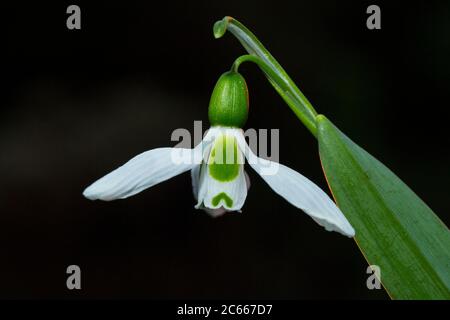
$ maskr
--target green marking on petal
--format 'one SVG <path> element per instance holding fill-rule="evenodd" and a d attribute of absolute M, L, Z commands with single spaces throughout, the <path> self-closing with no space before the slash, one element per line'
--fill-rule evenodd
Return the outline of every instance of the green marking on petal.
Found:
<path fill-rule="evenodd" d="M 233 201 L 226 193 L 222 192 L 215 196 L 212 200 L 212 204 L 213 206 L 217 206 L 220 202 L 222 200 L 224 200 L 227 207 L 230 208 L 232 207 L 233 203 Z"/>
<path fill-rule="evenodd" d="M 211 151 L 209 164 L 208 164 L 210 176 L 219 181 L 224 182 L 228 182 L 233 180 L 237 177 L 239 173 L 238 152 L 237 142 L 235 137 L 223 135 L 217 138 Z"/>

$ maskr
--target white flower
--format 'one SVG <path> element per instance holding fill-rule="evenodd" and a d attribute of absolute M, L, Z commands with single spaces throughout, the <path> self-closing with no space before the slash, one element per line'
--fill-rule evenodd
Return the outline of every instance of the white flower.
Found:
<path fill-rule="evenodd" d="M 257 157 L 251 150 L 245 140 L 242 129 L 221 127 L 216 126 L 210 129 L 200 144 L 193 149 L 173 148 L 158 148 L 143 153 L 130 160 L 122 166 L 103 177 L 84 190 L 83 195 L 87 198 L 93 200 L 98 199 L 107 201 L 126 198 L 152 186 L 191 169 L 193 187 L 193 191 L 197 201 L 196 208 L 202 208 L 214 217 L 229 211 L 239 211 L 243 207 L 249 186 L 249 179 L 244 170 L 244 157 L 252 167 L 275 192 L 284 198 L 295 207 L 300 208 L 328 231 L 335 231 L 352 238 L 355 233 L 353 228 L 339 209 L 326 193 L 308 179 L 297 172 L 281 164 Z"/>

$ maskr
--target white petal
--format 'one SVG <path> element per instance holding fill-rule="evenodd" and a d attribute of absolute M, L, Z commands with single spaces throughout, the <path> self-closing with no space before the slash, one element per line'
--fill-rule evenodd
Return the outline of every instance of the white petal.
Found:
<path fill-rule="evenodd" d="M 199 186 L 198 191 L 196 197 L 197 203 L 195 207 L 198 209 L 202 207 L 204 198 L 208 187 L 206 179 L 206 175 L 205 173 L 207 169 L 207 165 L 204 163 L 200 166 L 199 179 Z"/>
<path fill-rule="evenodd" d="M 252 167 L 269 185 L 275 192 L 284 198 L 293 205 L 301 209 L 315 220 L 320 225 L 329 231 L 336 231 L 349 237 L 355 236 L 355 231 L 340 210 L 324 191 L 308 179 L 297 172 L 283 165 L 264 159 L 258 157 L 252 152 L 247 144 L 243 135 L 240 134 L 236 136 L 240 147 L 246 155 L 249 163 Z"/>
<path fill-rule="evenodd" d="M 193 194 L 196 201 L 198 201 L 198 195 L 200 184 L 200 172 L 202 165 L 197 165 L 191 170 L 191 174 L 193 190 Z M 202 203 L 198 204 L 197 204 L 196 208 L 204 210 L 206 212 L 213 217 L 217 217 L 222 215 L 228 211 L 226 209 L 222 207 L 217 209 L 211 209 L 204 207 Z"/>
<path fill-rule="evenodd" d="M 197 203 L 195 207 L 198 209 L 202 208 L 203 204 L 202 203 L 204 198 L 207 191 L 207 184 L 205 180 L 206 179 L 205 174 L 205 170 L 207 167 L 206 162 L 208 161 L 212 143 L 214 142 L 214 138 L 208 147 L 206 148 L 204 158 L 204 162 L 199 166 L 198 167 L 198 171 L 194 173 L 193 171 L 192 173 L 193 185 L 193 191 L 195 194 L 194 196 L 197 201 Z M 194 183 L 196 186 L 195 190 L 194 188 Z M 193 180 L 196 179 L 196 181 Z"/>
<path fill-rule="evenodd" d="M 200 171 L 201 165 L 196 165 L 191 171 L 191 177 L 192 183 L 193 193 L 195 200 L 198 200 L 199 185 L 200 175 Z"/>
<path fill-rule="evenodd" d="M 160 148 L 151 150 L 143 153 L 133 158 L 123 165 L 95 182 L 83 191 L 83 195 L 87 198 L 94 200 L 98 199 L 107 201 L 117 199 L 123 199 L 138 193 L 143 190 L 191 169 L 202 161 L 202 143 L 193 149 L 171 148 Z"/>
<path fill-rule="evenodd" d="M 247 194 L 247 185 L 243 165 L 240 165 L 238 176 L 233 181 L 225 182 L 218 181 L 206 173 L 205 176 L 204 182 L 207 186 L 206 192 L 202 200 L 203 205 L 207 208 L 214 209 L 222 207 L 229 211 L 238 211 L 243 207 Z M 226 201 L 225 197 L 228 197 L 232 201 L 231 205 Z M 222 197 L 222 199 L 217 202 L 217 197 Z M 207 166 L 205 170 L 208 170 Z"/>
<path fill-rule="evenodd" d="M 247 190 L 248 191 L 251 185 L 250 178 L 245 170 L 244 171 L 246 184 Z"/>

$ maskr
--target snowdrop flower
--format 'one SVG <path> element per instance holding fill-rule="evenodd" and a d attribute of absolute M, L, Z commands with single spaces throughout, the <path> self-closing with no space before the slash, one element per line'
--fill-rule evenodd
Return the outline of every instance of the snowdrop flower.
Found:
<path fill-rule="evenodd" d="M 83 191 L 83 195 L 90 200 L 98 199 L 107 201 L 126 198 L 136 194 L 148 188 L 182 173 L 191 170 L 194 195 L 197 201 L 196 208 L 203 209 L 215 218 L 227 212 L 241 210 L 247 197 L 247 192 L 250 185 L 248 176 L 244 170 L 245 158 L 250 165 L 274 191 L 294 206 L 301 209 L 328 231 L 335 231 L 352 238 L 356 232 L 339 209 L 323 190 L 301 174 L 281 164 L 258 157 L 250 148 L 246 142 L 242 128 L 247 120 L 248 112 L 248 93 L 244 78 L 237 72 L 231 71 L 222 75 L 215 86 L 210 100 L 209 115 L 211 126 L 200 144 L 193 149 L 177 148 L 157 148 L 138 155 L 120 167 L 95 182 Z"/>

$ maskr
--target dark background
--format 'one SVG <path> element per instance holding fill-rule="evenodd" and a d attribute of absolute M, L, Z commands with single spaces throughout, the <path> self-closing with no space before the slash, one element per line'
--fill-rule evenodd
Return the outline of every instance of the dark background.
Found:
<path fill-rule="evenodd" d="M 353 240 L 324 230 L 311 219 L 278 196 L 249 168 L 252 185 L 242 214 L 230 214 L 216 220 L 195 209 L 189 174 L 183 174 L 126 200 L 111 202 L 90 202 L 80 195 L 86 186 L 140 152 L 157 147 L 173 145 L 169 137 L 175 128 L 193 129 L 193 120 L 204 120 L 206 130 L 209 96 L 217 79 L 244 50 L 231 33 L 216 41 L 212 35 L 213 23 L 227 14 L 237 18 L 254 32 L 283 66 L 320 113 L 327 115 L 340 129 L 393 170 L 448 224 L 448 162 L 448 103 L 450 96 L 450 5 L 449 1 L 399 2 L 395 3 L 327 1 L 257 1 L 200 1 L 155 3 L 146 1 L 36 3 L 2 4 L 2 80 L 0 122 L 0 298 L 131 298 L 329 298 L 388 299 L 385 291 L 366 289 L 366 262 Z M 326 183 L 321 170 L 315 140 L 293 114 L 254 65 L 248 64 L 240 68 L 249 86 L 251 111 L 247 128 L 280 128 L 280 161 L 305 175 L 326 189 Z M 66 287 L 66 267 L 72 264 L 80 265 L 82 272 L 82 291 L 69 291 Z M 373 3 L 381 6 L 383 29 L 371 31 L 366 28 L 366 7 Z M 79 4 L 82 15 L 82 30 L 67 30 L 66 9 L 69 4 Z"/>

